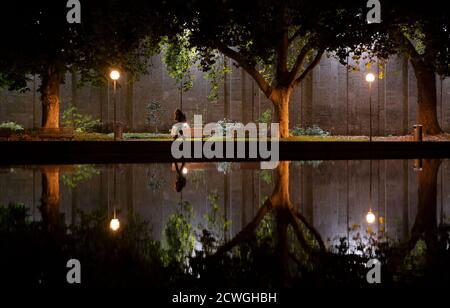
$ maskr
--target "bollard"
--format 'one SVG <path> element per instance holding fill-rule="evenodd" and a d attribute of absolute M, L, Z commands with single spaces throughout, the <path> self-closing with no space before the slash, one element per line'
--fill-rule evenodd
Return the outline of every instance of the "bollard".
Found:
<path fill-rule="evenodd" d="M 417 124 L 413 126 L 414 128 L 414 141 L 422 142 L 423 138 L 423 126 Z"/>

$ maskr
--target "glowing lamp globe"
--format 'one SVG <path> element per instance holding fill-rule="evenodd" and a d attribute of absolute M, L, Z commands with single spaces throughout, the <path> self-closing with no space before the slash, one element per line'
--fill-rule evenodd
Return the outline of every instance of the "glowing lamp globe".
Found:
<path fill-rule="evenodd" d="M 369 211 L 366 216 L 366 219 L 367 223 L 371 224 L 375 222 L 376 218 L 374 213 L 371 211 Z"/>
<path fill-rule="evenodd" d="M 186 175 L 188 173 L 188 169 L 185 167 L 182 168 L 182 173 Z"/>
<path fill-rule="evenodd" d="M 117 218 L 113 218 L 112 220 L 111 218 L 110 225 L 110 229 L 113 231 L 117 231 L 120 227 L 120 222 Z"/>
<path fill-rule="evenodd" d="M 120 77 L 120 72 L 117 70 L 112 70 L 110 73 L 110 77 L 113 81 L 117 81 Z"/>
<path fill-rule="evenodd" d="M 375 78 L 374 74 L 370 73 L 368 73 L 365 78 L 367 82 L 371 83 L 372 82 L 376 79 Z"/>

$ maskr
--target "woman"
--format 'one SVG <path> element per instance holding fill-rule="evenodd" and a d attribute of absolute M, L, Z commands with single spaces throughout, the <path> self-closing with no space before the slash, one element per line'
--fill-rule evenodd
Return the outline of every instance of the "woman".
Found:
<path fill-rule="evenodd" d="M 176 109 L 175 113 L 174 114 L 174 119 L 176 122 L 172 127 L 171 131 L 171 135 L 175 140 L 179 137 L 183 137 L 183 131 L 190 129 L 189 125 L 187 123 L 186 117 L 184 113 L 179 109 Z"/>

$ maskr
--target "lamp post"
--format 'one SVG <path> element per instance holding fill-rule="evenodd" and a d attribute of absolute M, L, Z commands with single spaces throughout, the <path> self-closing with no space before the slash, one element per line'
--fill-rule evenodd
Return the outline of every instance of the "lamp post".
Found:
<path fill-rule="evenodd" d="M 369 124 L 369 141 L 372 142 L 372 114 L 371 97 L 371 87 L 372 83 L 375 79 L 375 77 L 373 73 L 368 73 L 365 78 L 366 80 L 369 84 Z"/>
<path fill-rule="evenodd" d="M 117 81 L 120 77 L 120 73 L 119 71 L 114 69 L 110 73 L 110 77 L 113 82 L 113 96 L 114 114 L 114 129 L 113 127 L 114 133 L 114 141 L 116 141 L 117 130 L 116 123 L 117 125 L 116 119 L 117 121 L 116 109 L 117 105 L 116 100 L 116 93 Z"/>

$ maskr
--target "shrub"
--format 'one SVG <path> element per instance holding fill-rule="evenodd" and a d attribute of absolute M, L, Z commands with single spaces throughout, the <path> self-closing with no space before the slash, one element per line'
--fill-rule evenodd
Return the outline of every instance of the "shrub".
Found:
<path fill-rule="evenodd" d="M 272 120 L 272 110 L 269 108 L 262 113 L 260 117 L 257 121 L 259 123 L 264 123 L 268 125 L 270 125 L 270 124 Z"/>
<path fill-rule="evenodd" d="M 157 127 L 158 123 L 160 123 L 163 116 L 166 110 L 163 108 L 160 102 L 153 100 L 151 102 L 146 105 L 147 115 L 146 120 L 148 124 L 154 126 L 155 128 L 155 132 L 159 132 Z"/>
<path fill-rule="evenodd" d="M 233 121 L 226 118 L 225 118 L 222 120 L 218 121 L 216 126 L 218 131 L 218 134 L 221 135 L 226 136 L 232 132 L 233 130 L 237 130 L 243 128 L 243 124 L 236 121 Z"/>
<path fill-rule="evenodd" d="M 322 129 L 318 126 L 317 125 L 313 125 L 312 127 L 303 128 L 298 126 L 292 129 L 291 131 L 291 135 L 296 136 L 329 136 L 330 134 L 331 133 Z"/>
<path fill-rule="evenodd" d="M 101 126 L 101 121 L 98 119 L 94 119 L 92 116 L 79 113 L 75 106 L 70 106 L 66 109 L 65 109 L 62 115 L 62 125 L 66 127 L 71 127 L 77 132 L 95 132 L 100 130 Z"/>
<path fill-rule="evenodd" d="M 11 122 L 13 121 L 9 122 L 4 122 L 0 124 L 0 129 L 11 130 L 11 131 L 20 132 L 24 130 L 23 126 L 15 122 Z"/>

